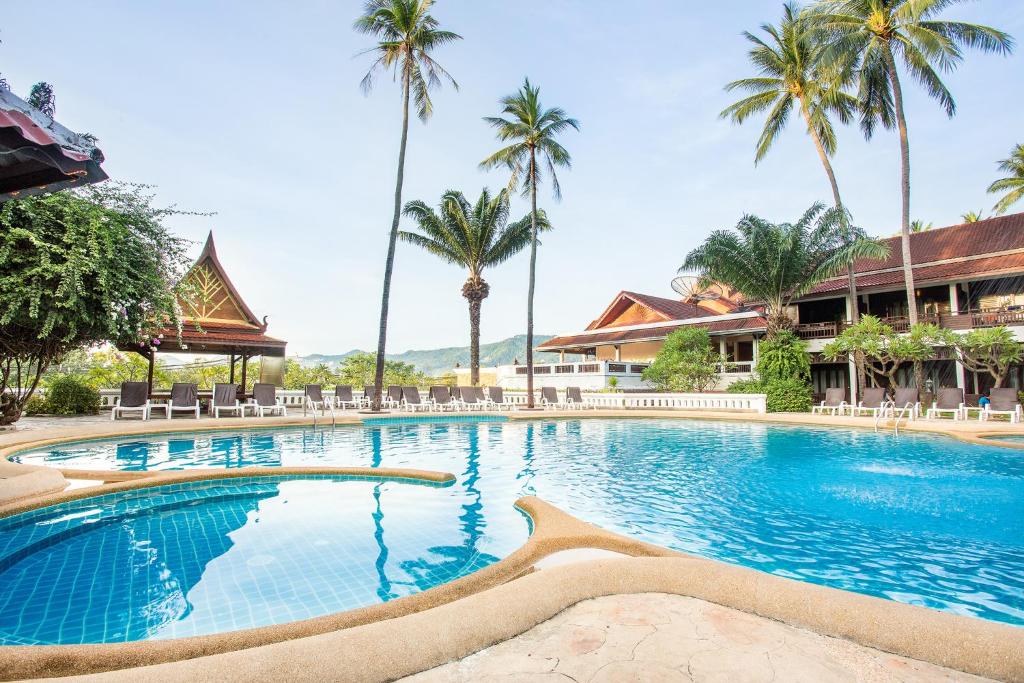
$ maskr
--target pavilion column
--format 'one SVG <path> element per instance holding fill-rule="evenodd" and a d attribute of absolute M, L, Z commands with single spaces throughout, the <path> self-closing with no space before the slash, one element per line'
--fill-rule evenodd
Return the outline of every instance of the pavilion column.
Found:
<path fill-rule="evenodd" d="M 241 392 L 245 393 L 244 392 L 246 387 L 247 371 L 247 366 L 248 354 L 243 354 L 241 360 Z"/>
<path fill-rule="evenodd" d="M 957 387 L 961 389 L 966 393 L 968 391 L 965 367 L 958 357 L 954 356 L 955 370 Z M 957 283 L 950 283 L 949 287 L 950 313 L 954 316 L 958 316 L 960 308 Z M 975 377 L 975 392 L 977 389 L 977 383 Z"/>
<path fill-rule="evenodd" d="M 233 384 L 235 376 L 235 354 L 231 353 L 229 357 L 229 384 Z"/>

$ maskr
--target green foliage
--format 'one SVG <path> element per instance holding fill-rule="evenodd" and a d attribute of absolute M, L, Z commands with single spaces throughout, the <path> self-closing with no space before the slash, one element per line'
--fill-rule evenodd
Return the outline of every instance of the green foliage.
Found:
<path fill-rule="evenodd" d="M 61 415 L 95 414 L 100 408 L 100 397 L 99 392 L 78 378 L 68 376 L 55 379 L 47 385 L 45 399 L 45 412 L 50 414 Z"/>
<path fill-rule="evenodd" d="M 807 382 L 810 378 L 810 364 L 806 343 L 788 330 L 782 330 L 777 333 L 774 338 L 766 338 L 759 343 L 759 357 L 756 371 L 761 378 L 770 381 L 778 379 L 785 379 L 796 378 Z"/>
<path fill-rule="evenodd" d="M 368 353 L 361 353 L 347 357 L 342 363 L 338 370 L 339 383 L 357 386 L 373 385 L 375 363 L 375 355 Z M 416 370 L 415 366 L 410 364 L 396 361 L 385 361 L 384 385 L 411 385 L 422 386 L 428 382 L 428 378 Z"/>
<path fill-rule="evenodd" d="M 821 146 L 822 152 L 829 156 L 834 155 L 837 145 L 835 132 L 829 116 L 834 114 L 842 123 L 849 123 L 857 109 L 857 99 L 843 90 L 853 75 L 852 69 L 839 69 L 823 65 L 821 57 L 826 45 L 815 37 L 812 26 L 794 2 L 786 2 L 783 7 L 783 17 L 778 27 L 768 24 L 761 25 L 767 35 L 764 39 L 748 32 L 743 34 L 752 45 L 749 54 L 750 61 L 758 70 L 758 76 L 732 82 L 726 86 L 726 91 L 741 90 L 750 94 L 722 111 L 720 116 L 741 124 L 749 117 L 764 112 L 768 112 L 764 126 L 756 147 L 755 163 L 761 161 L 781 134 L 795 108 L 803 116 L 809 132 Z"/>
<path fill-rule="evenodd" d="M 42 395 L 35 394 L 28 399 L 23 408 L 23 413 L 30 416 L 46 414 L 48 411 L 48 404 L 46 400 Z"/>
<path fill-rule="evenodd" d="M 766 406 L 768 412 L 809 412 L 812 405 L 812 388 L 806 380 L 795 377 L 769 379 L 767 380 L 754 378 L 737 381 L 727 388 L 728 393 L 766 394 Z"/>
<path fill-rule="evenodd" d="M 784 312 L 793 300 L 806 293 L 820 282 L 841 272 L 852 260 L 865 257 L 881 257 L 887 253 L 886 247 L 866 237 L 862 231 L 849 225 L 848 216 L 841 207 L 825 210 L 823 204 L 814 204 L 794 223 L 774 224 L 752 215 L 745 216 L 733 230 L 717 230 L 710 235 L 702 245 L 688 254 L 680 271 L 697 271 L 703 284 L 722 283 L 742 293 L 747 299 L 764 303 L 768 309 L 768 333 L 771 337 L 780 329 L 788 329 L 793 324 Z"/>
<path fill-rule="evenodd" d="M 669 334 L 652 364 L 643 371 L 643 379 L 653 384 L 661 391 L 692 392 L 706 391 L 716 383 L 718 375 L 719 354 L 713 350 L 709 334 L 706 328 L 694 326 L 684 326 Z"/>
<path fill-rule="evenodd" d="M 184 241 L 172 235 L 163 225 L 164 218 L 181 212 L 155 208 L 139 186 L 105 183 L 85 188 L 9 201 L 0 207 L 0 424 L 14 422 L 49 365 L 75 349 L 105 342 L 146 343 L 150 329 L 178 321 L 174 285 L 187 266 Z"/>
<path fill-rule="evenodd" d="M 1009 174 L 1005 177 L 994 181 L 987 189 L 988 193 L 996 193 L 1005 192 L 1005 196 L 1001 197 L 993 209 L 997 214 L 1003 214 L 1014 204 L 1024 198 L 1024 144 L 1016 144 L 1008 158 L 1000 161 L 998 165 L 999 170 Z"/>
<path fill-rule="evenodd" d="M 1013 365 L 1019 364 L 1024 357 L 1024 344 L 1016 340 L 1014 333 L 1004 326 L 986 328 L 979 328 L 962 335 L 947 329 L 936 329 L 933 334 L 937 342 L 952 349 L 967 369 L 973 372 L 987 373 L 993 378 L 995 387 L 1001 387 Z"/>
<path fill-rule="evenodd" d="M 619 379 L 613 376 L 608 378 L 608 388 L 613 390 L 617 388 L 619 383 Z"/>
<path fill-rule="evenodd" d="M 890 387 L 895 387 L 897 371 L 902 363 L 927 360 L 933 356 L 933 346 L 942 343 L 943 331 L 935 325 L 918 324 L 911 327 L 909 334 L 899 334 L 875 316 L 863 315 L 858 323 L 848 327 L 823 349 L 823 355 L 831 360 L 845 359 L 851 354 L 860 352 L 865 360 L 865 368 L 875 376 L 886 378 Z"/>

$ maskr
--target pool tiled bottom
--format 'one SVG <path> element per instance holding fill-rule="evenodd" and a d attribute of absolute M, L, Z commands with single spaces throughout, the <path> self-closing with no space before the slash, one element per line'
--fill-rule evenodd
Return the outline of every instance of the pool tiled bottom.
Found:
<path fill-rule="evenodd" d="M 504 540 L 488 537 L 472 513 L 474 495 L 456 487 L 441 488 L 404 482 L 326 477 L 258 477 L 169 486 L 73 502 L 0 520 L 0 644 L 63 644 L 102 643 L 195 636 L 306 619 L 409 595 L 465 575 L 495 561 L 526 539 L 525 521 Z"/>

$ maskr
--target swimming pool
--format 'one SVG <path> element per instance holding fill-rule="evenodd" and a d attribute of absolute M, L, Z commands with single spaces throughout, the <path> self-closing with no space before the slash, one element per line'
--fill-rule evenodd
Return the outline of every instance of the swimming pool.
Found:
<path fill-rule="evenodd" d="M 492 534 L 475 514 L 476 497 L 472 491 L 402 480 L 349 479 L 329 476 L 237 477 L 142 489 L 69 502 L 0 520 L 0 645 L 106 643 L 203 635 L 301 620 L 407 596 L 466 575 L 492 563 L 526 541 L 529 526 L 520 513 L 499 514 L 500 530 Z"/>
<path fill-rule="evenodd" d="M 664 419 L 585 419 L 486 422 L 407 422 L 369 426 L 163 436 L 66 445 L 18 456 L 18 461 L 75 468 L 152 469 L 262 465 L 318 465 L 411 467 L 455 472 L 455 487 L 471 499 L 473 522 L 493 535 L 508 521 L 516 498 L 534 494 L 590 523 L 652 543 L 796 579 L 1024 626 L 1024 453 L 1018 450 L 969 444 L 933 435 L 906 433 L 897 438 L 864 430 Z"/>

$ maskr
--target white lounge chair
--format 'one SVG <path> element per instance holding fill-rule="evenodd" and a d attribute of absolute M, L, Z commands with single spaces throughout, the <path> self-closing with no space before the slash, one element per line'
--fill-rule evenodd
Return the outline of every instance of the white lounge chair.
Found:
<path fill-rule="evenodd" d="M 430 410 L 441 412 L 449 410 L 456 410 L 457 406 L 452 400 L 451 392 L 448 386 L 438 385 L 430 386 L 429 393 Z"/>
<path fill-rule="evenodd" d="M 476 387 L 453 387 L 453 394 L 458 403 L 459 409 L 469 411 L 486 409 L 487 405 L 480 388 Z"/>
<path fill-rule="evenodd" d="M 582 396 L 581 389 L 578 387 L 568 387 L 566 390 L 566 402 L 569 408 L 581 410 L 589 409 L 596 409 L 596 405 L 591 404 L 584 400 Z"/>
<path fill-rule="evenodd" d="M 879 413 L 887 408 L 885 399 L 886 391 L 884 388 L 876 387 L 865 388 L 863 395 L 863 399 L 855 406 L 850 408 L 850 412 L 851 416 L 868 415 L 872 417 L 878 417 Z"/>
<path fill-rule="evenodd" d="M 899 413 L 907 417 L 911 420 L 920 418 L 921 414 L 921 405 L 919 399 L 919 391 L 915 388 L 897 388 L 894 396 L 893 405 L 890 411 L 894 417 Z"/>
<path fill-rule="evenodd" d="M 268 383 L 256 383 L 253 387 L 253 395 L 251 403 L 255 416 L 263 417 L 268 414 L 286 416 L 287 414 L 287 408 L 276 394 L 276 386 Z"/>
<path fill-rule="evenodd" d="M 966 408 L 963 390 L 959 388 L 941 388 L 938 397 L 926 414 L 926 419 L 937 419 L 946 414 L 951 414 L 954 420 L 966 419 Z"/>
<path fill-rule="evenodd" d="M 149 397 L 149 384 L 145 382 L 122 382 L 120 394 L 111 413 L 111 420 L 115 420 L 120 415 L 138 413 L 144 421 L 149 419 L 151 404 Z"/>
<path fill-rule="evenodd" d="M 329 411 L 334 415 L 333 405 L 331 401 L 323 396 L 322 392 L 322 388 L 320 384 L 306 384 L 304 390 L 304 409 L 303 414 L 306 414 L 307 409 L 311 409 L 314 413 L 318 410 L 323 414 Z"/>
<path fill-rule="evenodd" d="M 845 399 L 846 391 L 844 388 L 826 388 L 825 393 L 825 399 L 818 405 L 813 406 L 811 410 L 812 414 L 818 413 L 823 414 L 827 413 L 831 415 L 842 415 L 851 407 Z"/>
<path fill-rule="evenodd" d="M 345 408 L 358 409 L 364 407 L 365 400 L 354 398 L 351 385 L 336 385 L 333 401 L 334 407 L 340 409 L 347 409 Z"/>
<path fill-rule="evenodd" d="M 417 387 L 410 386 L 402 387 L 402 401 L 401 408 L 406 411 L 411 412 L 427 411 L 432 409 L 432 405 L 429 401 L 425 402 L 422 400 Z"/>
<path fill-rule="evenodd" d="M 506 400 L 503 394 L 503 389 L 500 387 L 492 386 L 487 388 L 488 394 L 488 405 L 492 408 L 500 411 L 506 409 L 511 410 L 515 409 L 516 404 L 511 401 Z"/>
<path fill-rule="evenodd" d="M 553 387 L 541 387 L 541 403 L 544 409 L 566 409 L 570 406 L 566 402 L 562 401 L 558 398 L 557 390 Z"/>
<path fill-rule="evenodd" d="M 990 393 L 990 403 L 980 412 L 979 420 L 984 421 L 998 415 L 1005 415 L 1009 417 L 1011 423 L 1021 423 L 1022 409 L 1018 396 L 1018 390 L 1014 388 L 993 388 Z"/>
<path fill-rule="evenodd" d="M 173 383 L 171 390 L 171 395 L 169 400 L 163 407 L 166 413 L 167 419 L 171 419 L 175 412 L 182 413 L 190 413 L 195 419 L 199 419 L 200 415 L 200 403 L 198 397 L 198 392 L 197 385 L 193 383 Z"/>
<path fill-rule="evenodd" d="M 213 389 L 212 406 L 213 415 L 215 419 L 219 419 L 222 413 L 226 413 L 233 414 L 239 417 L 244 417 L 246 408 L 238 399 L 237 394 L 237 384 L 215 384 Z"/>

